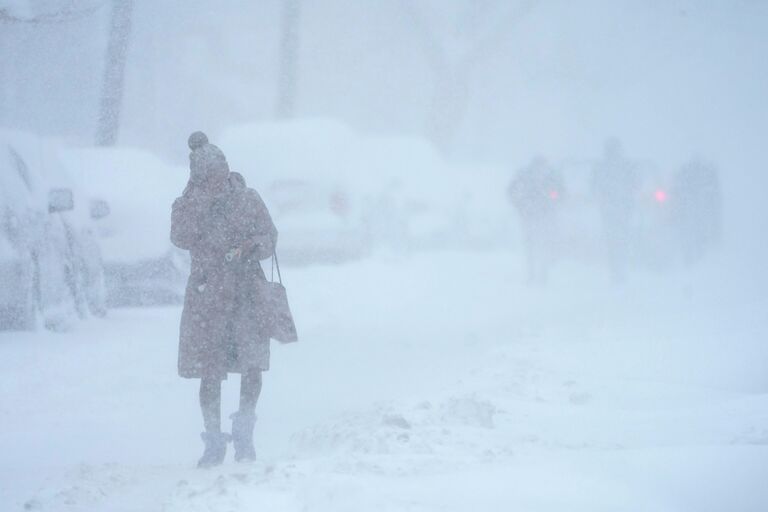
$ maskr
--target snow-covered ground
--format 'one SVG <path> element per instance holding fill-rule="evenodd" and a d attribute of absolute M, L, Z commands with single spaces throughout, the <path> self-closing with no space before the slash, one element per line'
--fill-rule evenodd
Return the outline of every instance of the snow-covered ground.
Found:
<path fill-rule="evenodd" d="M 387 255 L 345 265 L 296 268 L 284 271 L 301 338 L 298 344 L 274 347 L 271 371 L 266 375 L 256 432 L 259 461 L 251 466 L 229 462 L 217 469 L 201 471 L 193 467 L 201 451 L 197 382 L 178 379 L 175 367 L 179 308 L 114 310 L 107 319 L 85 322 L 72 333 L 0 333 L 0 510 L 87 511 L 228 511 L 232 510 L 383 511 L 525 510 L 530 511 L 768 511 L 768 304 L 760 284 L 735 278 L 713 266 L 686 274 L 638 274 L 622 288 L 610 287 L 602 271 L 561 266 L 546 289 L 524 287 L 517 254 L 453 252 L 407 256 Z M 225 415 L 235 410 L 237 378 L 225 383 Z"/>

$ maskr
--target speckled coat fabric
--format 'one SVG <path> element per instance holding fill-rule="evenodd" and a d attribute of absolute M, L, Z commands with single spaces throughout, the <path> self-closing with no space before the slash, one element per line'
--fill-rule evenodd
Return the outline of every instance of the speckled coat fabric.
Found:
<path fill-rule="evenodd" d="M 228 372 L 241 373 L 253 367 L 266 371 L 269 367 L 269 338 L 266 334 L 262 293 L 265 277 L 259 261 L 271 257 L 277 240 L 277 232 L 266 207 L 256 191 L 246 187 L 245 180 L 238 173 L 230 173 L 227 185 L 222 193 L 214 196 L 194 186 L 188 186 L 183 195 L 175 200 L 172 209 L 171 241 L 177 246 L 191 252 L 191 273 L 188 281 L 181 320 L 178 361 L 179 376 L 187 378 L 207 377 L 225 379 Z M 239 258 L 227 258 L 228 251 L 254 239 L 262 240 L 253 250 Z"/>

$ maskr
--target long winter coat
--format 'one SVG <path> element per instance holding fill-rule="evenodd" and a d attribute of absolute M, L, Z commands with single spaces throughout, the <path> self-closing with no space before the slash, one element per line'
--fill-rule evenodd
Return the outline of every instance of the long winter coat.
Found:
<path fill-rule="evenodd" d="M 269 369 L 269 339 L 265 332 L 262 293 L 265 276 L 258 261 L 272 256 L 277 238 L 277 232 L 266 207 L 256 191 L 246 187 L 244 178 L 236 173 L 230 173 L 227 185 L 222 193 L 214 196 L 194 186 L 187 187 L 182 196 L 176 199 L 172 208 L 171 240 L 177 247 L 189 250 L 191 255 L 191 273 L 187 285 L 181 321 L 178 361 L 179 375 L 186 378 L 208 377 L 225 379 L 228 372 L 241 373 L 254 367 L 264 370 Z M 243 254 L 240 258 L 227 256 L 231 250 L 258 241 L 252 250 Z"/>
<path fill-rule="evenodd" d="M 508 196 L 525 223 L 534 223 L 551 220 L 559 205 L 559 201 L 564 192 L 563 182 L 559 174 L 544 164 L 535 163 L 520 170 L 508 188 Z"/>

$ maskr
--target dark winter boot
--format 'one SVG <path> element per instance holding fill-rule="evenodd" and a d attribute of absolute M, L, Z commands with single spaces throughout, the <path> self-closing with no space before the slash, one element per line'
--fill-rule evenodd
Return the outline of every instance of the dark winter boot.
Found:
<path fill-rule="evenodd" d="M 256 417 L 255 413 L 250 413 L 236 412 L 230 416 L 232 419 L 232 436 L 235 453 L 235 460 L 239 462 L 256 460 L 256 456 L 253 441 L 253 433 Z"/>
<path fill-rule="evenodd" d="M 229 434 L 217 432 L 202 432 L 201 437 L 205 444 L 205 450 L 197 465 L 198 468 L 208 468 L 222 464 L 225 458 L 227 443 L 232 439 Z"/>

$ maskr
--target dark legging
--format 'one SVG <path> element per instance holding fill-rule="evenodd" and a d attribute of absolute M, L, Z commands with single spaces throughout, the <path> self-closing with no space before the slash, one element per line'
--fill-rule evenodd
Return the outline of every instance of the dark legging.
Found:
<path fill-rule="evenodd" d="M 206 432 L 221 432 L 221 380 L 214 378 L 202 378 L 200 388 L 199 397 Z M 247 414 L 253 414 L 262 388 L 262 373 L 260 369 L 252 368 L 242 374 L 241 379 L 239 412 Z"/>

